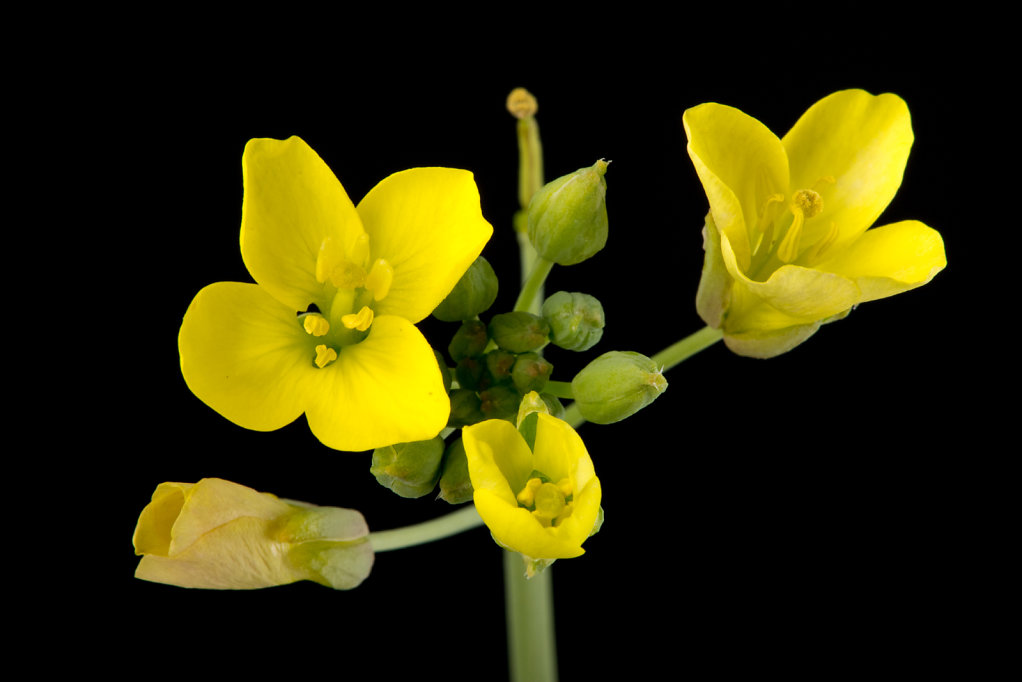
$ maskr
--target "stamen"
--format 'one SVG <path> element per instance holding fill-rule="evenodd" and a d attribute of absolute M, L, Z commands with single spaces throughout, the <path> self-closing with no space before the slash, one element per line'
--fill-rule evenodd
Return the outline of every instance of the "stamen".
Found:
<path fill-rule="evenodd" d="M 343 325 L 349 329 L 355 329 L 359 331 L 364 331 L 368 330 L 372 323 L 374 316 L 373 310 L 366 306 L 363 306 L 358 313 L 346 314 L 341 319 Z"/>
<path fill-rule="evenodd" d="M 823 200 L 819 193 L 809 189 L 797 190 L 788 206 L 793 215 L 792 223 L 777 249 L 777 256 L 782 262 L 791 263 L 797 258 L 800 250 L 802 233 L 805 220 L 819 214 L 823 209 Z"/>
<path fill-rule="evenodd" d="M 315 364 L 322 369 L 337 359 L 337 354 L 335 350 L 323 344 L 315 346 L 316 353 Z"/>
<path fill-rule="evenodd" d="M 365 270 L 360 266 L 348 261 L 343 261 L 337 264 L 329 274 L 329 278 L 332 284 L 339 289 L 355 289 L 364 285 L 366 278 Z"/>
<path fill-rule="evenodd" d="M 361 266 L 365 266 L 369 257 L 369 235 L 363 232 L 357 238 L 352 250 L 351 258 L 353 262 Z"/>
<path fill-rule="evenodd" d="M 819 193 L 810 189 L 803 189 L 798 191 L 793 195 L 792 204 L 798 206 L 804 213 L 806 218 L 812 218 L 819 214 L 823 209 L 823 199 Z"/>
<path fill-rule="evenodd" d="M 330 326 L 328 320 L 320 314 L 312 313 L 306 314 L 303 318 L 303 326 L 305 331 L 310 335 L 318 337 L 326 335 L 329 331 Z"/>
<path fill-rule="evenodd" d="M 525 487 L 516 497 L 517 501 L 524 507 L 532 507 L 535 503 L 535 498 L 536 492 L 543 483 L 540 478 L 536 477 L 528 480 Z"/>
<path fill-rule="evenodd" d="M 772 220 L 768 219 L 768 210 L 772 204 L 779 203 L 784 201 L 784 195 L 779 193 L 773 193 L 764 202 L 759 214 L 759 218 L 756 226 L 756 230 L 761 233 L 765 233 L 768 228 L 772 228 L 773 224 Z"/>
<path fill-rule="evenodd" d="M 812 247 L 806 257 L 807 263 L 812 264 L 816 263 L 823 255 L 836 241 L 839 235 L 839 231 L 835 223 L 831 222 L 828 231 L 825 236 Z"/>
<path fill-rule="evenodd" d="M 376 301 L 382 301 L 388 294 L 393 281 L 393 267 L 384 259 L 377 259 L 373 265 L 368 275 L 365 280 L 365 288 L 372 293 Z"/>

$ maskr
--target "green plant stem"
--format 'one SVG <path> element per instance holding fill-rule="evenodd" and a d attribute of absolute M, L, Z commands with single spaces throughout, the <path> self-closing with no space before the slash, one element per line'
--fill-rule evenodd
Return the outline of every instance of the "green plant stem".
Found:
<path fill-rule="evenodd" d="M 550 380 L 546 384 L 542 390 L 543 393 L 548 393 L 562 399 L 573 399 L 572 385 L 571 382 Z"/>
<path fill-rule="evenodd" d="M 537 314 L 542 304 L 542 290 L 546 279 L 555 263 L 537 255 L 531 272 L 523 285 L 519 296 L 514 307 L 514 311 L 525 311 Z"/>
<path fill-rule="evenodd" d="M 557 680 L 557 667 L 555 635 L 552 602 L 552 580 L 550 567 L 537 573 L 531 578 L 525 578 L 525 566 L 522 556 L 515 552 L 504 550 L 504 563 L 505 597 L 510 668 L 510 679 L 514 682 L 553 682 Z"/>
<path fill-rule="evenodd" d="M 421 523 L 395 529 L 370 533 L 368 539 L 374 551 L 378 553 L 417 545 L 445 538 L 479 526 L 483 523 L 474 505 L 469 505 L 447 515 Z"/>
<path fill-rule="evenodd" d="M 723 331 L 707 326 L 693 333 L 653 355 L 651 359 L 657 364 L 662 366 L 664 371 L 672 368 L 697 353 L 712 345 L 723 338 Z"/>

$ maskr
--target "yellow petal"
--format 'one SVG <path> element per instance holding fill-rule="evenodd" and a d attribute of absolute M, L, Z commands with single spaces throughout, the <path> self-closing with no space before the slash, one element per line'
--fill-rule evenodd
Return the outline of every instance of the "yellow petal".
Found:
<path fill-rule="evenodd" d="M 492 226 L 482 217 L 479 196 L 472 174 L 468 171 L 443 168 L 418 168 L 396 173 L 383 180 L 359 203 L 357 210 L 369 235 L 372 260 L 384 258 L 393 270 L 393 279 L 387 295 L 375 308 L 378 315 L 394 314 L 413 322 L 421 321 L 442 301 L 481 252 L 492 233 Z"/>
<path fill-rule="evenodd" d="M 943 241 L 940 234 L 935 230 L 918 221 L 909 220 L 870 229 L 848 247 L 818 265 L 819 269 L 839 274 L 855 281 L 861 291 L 861 301 L 868 301 L 886 297 L 926 284 L 947 265 Z"/>
<path fill-rule="evenodd" d="M 135 578 L 193 588 L 220 589 L 254 589 L 290 583 L 303 579 L 304 575 L 282 559 L 283 543 L 267 542 L 267 523 L 259 518 L 242 517 L 207 532 L 184 550 L 171 557 L 144 555 L 135 571 Z"/>
<path fill-rule="evenodd" d="M 333 246 L 346 253 L 354 253 L 363 229 L 357 213 L 342 185 L 319 156 L 300 138 L 292 137 L 286 140 L 252 139 L 246 146 L 243 157 L 244 195 L 242 214 L 241 244 L 242 256 L 251 275 L 268 293 L 295 311 L 304 311 L 311 302 L 321 303 L 323 289 L 316 277 L 317 259 L 325 240 L 331 238 Z"/>
<path fill-rule="evenodd" d="M 820 328 L 822 322 L 815 322 L 810 324 L 788 326 L 774 329 L 754 328 L 746 332 L 731 334 L 725 333 L 723 339 L 727 347 L 733 352 L 739 355 L 757 358 L 770 358 L 788 352 L 806 340 Z"/>
<path fill-rule="evenodd" d="M 475 490 L 474 502 L 478 512 L 497 542 L 507 548 L 533 558 L 553 559 L 578 557 L 586 551 L 581 547 L 581 541 L 577 542 L 568 534 L 558 532 L 565 522 L 571 521 L 571 516 L 558 527 L 544 528 L 536 518 L 527 509 L 511 505 L 490 490 Z"/>
<path fill-rule="evenodd" d="M 538 414 L 538 418 L 533 461 L 533 467 L 547 476 L 554 482 L 568 477 L 574 484 L 575 490 L 582 490 L 595 475 L 593 464 L 582 439 L 572 427 L 562 420 L 547 414 Z"/>
<path fill-rule="evenodd" d="M 736 257 L 727 239 L 722 234 L 721 245 L 721 254 L 730 274 L 736 278 L 733 286 L 731 307 L 724 327 L 726 331 L 739 331 L 752 326 L 745 316 L 757 298 L 798 324 L 814 322 L 846 310 L 857 303 L 860 295 L 858 288 L 852 280 L 837 274 L 794 265 L 784 265 L 773 272 L 765 282 L 754 281 L 741 272 L 736 263 Z"/>
<path fill-rule="evenodd" d="M 874 223 L 895 195 L 902 181 L 903 173 L 913 141 L 910 115 L 905 101 L 893 94 L 873 95 L 862 90 L 845 90 L 829 95 L 810 107 L 782 140 L 791 168 L 791 185 L 792 189 L 815 188 L 822 194 L 824 206 L 822 217 L 807 226 L 802 243 L 812 243 L 823 237 L 832 222 L 838 226 L 840 236 L 832 249 L 839 250 L 856 239 Z M 836 183 L 819 183 L 823 177 L 832 177 Z"/>
<path fill-rule="evenodd" d="M 513 425 L 503 420 L 493 419 L 463 428 L 463 438 L 473 490 L 488 490 L 513 508 L 517 507 L 516 494 L 524 487 L 534 468 L 532 453 L 524 439 Z"/>
<path fill-rule="evenodd" d="M 165 556 L 169 555 L 173 526 L 183 508 L 187 493 L 195 484 L 179 483 L 161 483 L 153 494 L 150 502 L 142 511 L 133 536 L 133 544 L 136 555 L 151 554 Z"/>
<path fill-rule="evenodd" d="M 709 200 L 713 220 L 732 245 L 738 266 L 744 271 L 750 266 L 750 230 L 754 229 L 760 213 L 771 195 L 778 193 L 788 196 L 788 160 L 779 139 L 760 122 L 737 109 L 713 102 L 688 109 L 684 114 L 683 121 L 688 139 L 688 151 Z"/>
<path fill-rule="evenodd" d="M 335 363 L 304 377 L 305 409 L 311 431 L 327 446 L 341 450 L 361 451 L 396 443 L 424 440 L 435 437 L 445 426 L 450 412 L 450 405 L 435 354 L 421 333 L 407 320 L 391 315 L 375 316 L 368 336 L 363 342 L 343 347 Z"/>
<path fill-rule="evenodd" d="M 201 480 L 183 493 L 184 503 L 173 526 L 168 556 L 174 557 L 193 545 L 209 532 L 240 518 L 246 517 L 269 522 L 290 512 L 293 508 L 272 494 L 259 492 L 245 486 L 221 479 L 208 478 Z"/>
<path fill-rule="evenodd" d="M 186 312 L 179 335 L 179 349 L 183 376 L 190 389 L 205 403 L 232 422 L 249 429 L 267 431 L 280 428 L 294 421 L 304 410 L 301 385 L 305 375 L 318 371 L 312 364 L 317 339 L 304 331 L 295 314 L 256 284 L 221 282 L 207 286 L 197 294 Z"/>

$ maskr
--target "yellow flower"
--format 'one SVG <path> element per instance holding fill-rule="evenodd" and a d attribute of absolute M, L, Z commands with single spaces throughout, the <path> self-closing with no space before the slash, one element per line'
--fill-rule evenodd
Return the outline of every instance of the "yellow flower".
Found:
<path fill-rule="evenodd" d="M 601 487 L 589 455 L 581 438 L 567 423 L 548 414 L 537 413 L 532 449 L 524 437 L 508 420 L 489 420 L 464 428 L 463 439 L 477 510 L 499 544 L 532 559 L 553 559 L 577 557 L 585 552 L 581 545 L 592 533 L 600 513 Z"/>
<path fill-rule="evenodd" d="M 304 413 L 314 434 L 327 446 L 343 450 L 366 450 L 391 444 L 432 438 L 446 425 L 450 406 L 435 354 L 414 325 L 432 312 L 477 257 L 493 231 L 481 214 L 479 195 L 471 172 L 444 168 L 419 168 L 397 173 L 381 181 L 356 207 L 321 158 L 299 137 L 286 140 L 254 139 L 247 144 L 243 157 L 244 189 L 240 250 L 248 270 L 258 284 L 219 282 L 200 290 L 187 310 L 178 339 L 182 370 L 188 386 L 201 400 L 231 421 L 249 429 L 267 431 L 284 427 Z"/>
<path fill-rule="evenodd" d="M 136 554 L 142 556 L 134 576 L 144 580 L 194 588 L 223 589 L 256 589 L 308 579 L 338 589 L 352 589 L 368 576 L 375 556 L 367 537 L 369 530 L 362 515 L 354 510 L 286 502 L 273 495 L 213 477 L 194 483 L 161 483 L 140 515 L 133 538 Z"/>
<path fill-rule="evenodd" d="M 872 95 L 859 89 L 836 92 L 813 105 L 781 140 L 760 122 L 736 109 L 711 102 L 684 112 L 689 153 L 709 200 L 710 208 L 704 231 L 705 261 L 697 299 L 698 312 L 709 326 L 723 329 L 725 343 L 737 354 L 769 358 L 789 350 L 811 336 L 821 324 L 844 316 L 856 304 L 889 296 L 926 284 L 947 265 L 940 233 L 913 219 L 869 229 L 893 198 L 900 184 L 913 139 L 909 112 L 905 102 L 894 94 Z"/>

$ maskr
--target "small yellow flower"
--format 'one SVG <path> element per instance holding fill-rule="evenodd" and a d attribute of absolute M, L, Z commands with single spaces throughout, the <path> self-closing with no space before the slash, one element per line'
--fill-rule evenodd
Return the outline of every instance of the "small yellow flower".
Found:
<path fill-rule="evenodd" d="M 354 510 L 286 502 L 273 495 L 220 479 L 203 479 L 196 483 L 161 483 L 140 515 L 133 539 L 136 553 L 142 556 L 134 576 L 144 580 L 194 588 L 223 589 L 256 589 L 308 579 L 337 589 L 350 589 L 361 583 L 370 571 L 375 557 L 367 538 L 369 530 L 362 515 Z"/>
<path fill-rule="evenodd" d="M 240 251 L 255 283 L 218 282 L 200 290 L 186 312 L 178 340 L 182 371 L 189 388 L 205 403 L 236 424 L 258 431 L 277 430 L 305 414 L 312 431 L 325 445 L 342 450 L 366 450 L 391 444 L 433 438 L 447 423 L 450 406 L 435 354 L 415 326 L 444 299 L 482 250 L 493 230 L 481 213 L 478 191 L 471 172 L 444 168 L 419 168 L 397 173 L 380 182 L 356 207 L 321 158 L 299 137 L 286 140 L 256 139 L 248 142 L 243 156 L 244 190 Z"/>
<path fill-rule="evenodd" d="M 582 544 L 593 532 L 600 513 L 601 487 L 589 455 L 582 440 L 570 425 L 548 414 L 538 413 L 536 422 L 534 447 L 530 448 L 524 436 L 507 420 L 489 420 L 464 428 L 463 439 L 477 510 L 498 543 L 529 558 L 547 560 L 576 557 L 584 553 Z"/>
<path fill-rule="evenodd" d="M 781 140 L 760 122 L 736 109 L 711 102 L 686 110 L 684 120 L 690 154 L 711 206 L 704 231 L 705 261 L 696 304 L 706 324 L 723 330 L 725 343 L 737 354 L 771 358 L 800 344 L 825 323 L 845 316 L 856 304 L 889 296 L 926 284 L 947 265 L 940 233 L 912 219 L 869 229 L 893 198 L 900 184 L 913 139 L 909 111 L 904 101 L 892 93 L 875 96 L 859 89 L 836 92 L 813 105 Z"/>

